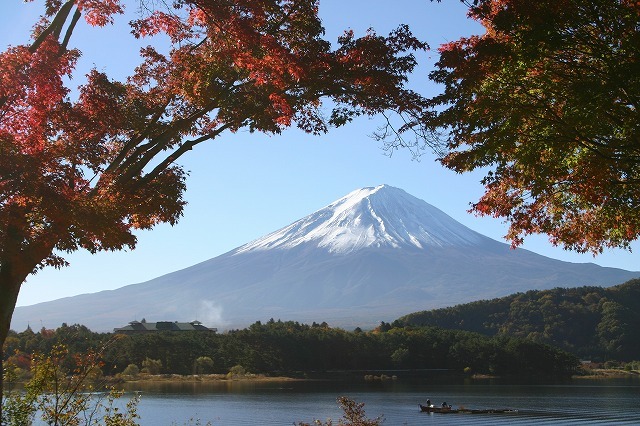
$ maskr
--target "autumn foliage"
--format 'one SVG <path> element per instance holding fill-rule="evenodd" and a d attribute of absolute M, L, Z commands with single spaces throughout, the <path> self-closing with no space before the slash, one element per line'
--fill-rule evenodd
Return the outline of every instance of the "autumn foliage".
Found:
<path fill-rule="evenodd" d="M 512 0 L 477 0 L 469 4 L 469 16 L 484 26 L 485 34 L 460 39 L 440 47 L 440 60 L 430 78 L 444 86 L 442 94 L 432 100 L 432 105 L 440 111 L 433 124 L 442 131 L 448 145 L 448 154 L 441 159 L 444 165 L 458 172 L 485 170 L 486 192 L 472 208 L 475 213 L 504 218 L 511 225 L 507 237 L 517 247 L 526 235 L 535 233 L 548 234 L 552 243 L 577 251 L 599 253 L 606 247 L 627 247 L 640 233 L 640 3 L 629 0 L 556 0 L 534 1 Z"/>
<path fill-rule="evenodd" d="M 383 129 L 390 114 L 401 114 L 405 126 L 387 133 L 396 138 L 412 135 L 426 100 L 404 86 L 416 63 L 412 52 L 427 48 L 402 25 L 386 37 L 371 31 L 359 38 L 347 31 L 334 46 L 323 38 L 324 30 L 318 16 L 317 0 L 177 0 L 171 3 L 115 0 L 46 0 L 46 15 L 35 25 L 31 44 L 11 47 L 0 54 L 0 342 L 4 341 L 21 284 L 37 267 L 66 265 L 61 254 L 83 248 L 92 252 L 135 247 L 134 229 L 148 229 L 161 222 L 176 223 L 184 208 L 185 172 L 176 161 L 196 145 L 241 128 L 275 134 L 294 124 L 308 133 L 322 134 L 332 126 L 341 126 L 358 116 L 384 113 Z M 95 68 L 79 88 L 68 87 L 80 52 L 72 48 L 74 28 L 78 25 L 106 25 L 121 17 L 126 3 L 156 8 L 131 23 L 133 37 L 149 39 L 151 44 L 140 52 L 140 63 L 128 80 L 118 82 Z M 170 40 L 170 47 L 154 45 L 157 36 Z"/>

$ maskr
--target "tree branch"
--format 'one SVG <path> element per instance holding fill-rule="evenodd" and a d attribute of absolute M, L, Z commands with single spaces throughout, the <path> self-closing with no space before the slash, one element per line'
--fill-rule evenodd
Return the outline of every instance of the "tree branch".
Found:
<path fill-rule="evenodd" d="M 53 34 L 58 38 L 60 34 L 64 23 L 67 19 L 72 8 L 76 0 L 68 0 L 60 9 L 53 20 L 49 25 L 36 39 L 33 43 L 28 49 L 30 53 L 34 53 L 49 35 Z"/>
<path fill-rule="evenodd" d="M 193 140 L 182 143 L 178 149 L 168 156 L 150 172 L 143 177 L 136 186 L 144 185 L 157 177 L 160 173 L 166 169 L 188 151 L 192 150 L 194 146 L 208 140 L 216 137 L 226 130 L 231 127 L 231 123 L 227 123 L 214 131 Z"/>

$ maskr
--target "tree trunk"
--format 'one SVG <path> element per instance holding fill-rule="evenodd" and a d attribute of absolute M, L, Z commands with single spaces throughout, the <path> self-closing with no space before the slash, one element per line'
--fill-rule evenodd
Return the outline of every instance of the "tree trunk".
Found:
<path fill-rule="evenodd" d="M 4 395 L 4 343 L 7 338 L 11 324 L 11 318 L 15 309 L 18 298 L 22 284 L 38 262 L 32 267 L 26 269 L 24 262 L 20 262 L 20 266 L 16 267 L 15 263 L 6 259 L 0 259 L 0 374 L 0 402 Z M 0 424 L 2 424 L 2 404 L 0 403 Z"/>
<path fill-rule="evenodd" d="M 9 331 L 11 320 L 15 307 L 22 282 L 26 279 L 26 276 L 17 276 L 13 272 L 12 263 L 4 260 L 0 260 L 0 400 L 2 400 L 4 385 L 3 381 L 4 371 L 3 362 L 4 356 L 3 347 Z M 0 424 L 2 424 L 2 408 L 0 403 Z"/>

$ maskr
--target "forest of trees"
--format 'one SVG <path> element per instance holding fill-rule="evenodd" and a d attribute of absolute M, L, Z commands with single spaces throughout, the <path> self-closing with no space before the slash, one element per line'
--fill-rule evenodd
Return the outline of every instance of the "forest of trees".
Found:
<path fill-rule="evenodd" d="M 640 279 L 634 279 L 620 285 L 608 288 L 596 287 L 563 288 L 514 294 L 506 297 L 469 303 L 446 308 L 414 313 L 394 321 L 394 326 L 432 326 L 476 332 L 491 336 L 512 336 L 559 347 L 582 358 L 600 361 L 615 360 L 629 361 L 640 358 Z"/>
<path fill-rule="evenodd" d="M 150 373 L 181 374 L 206 373 L 227 373 L 235 368 L 244 371 L 269 375 L 286 375 L 325 374 L 332 371 L 353 372 L 362 375 L 382 370 L 403 370 L 408 371 L 422 369 L 447 369 L 455 373 L 490 373 L 504 375 L 541 375 L 566 376 L 574 373 L 578 362 L 576 357 L 547 345 L 505 336 L 491 337 L 459 330 L 446 330 L 435 327 L 415 327 L 393 328 L 384 323 L 374 331 L 348 331 L 323 324 L 308 325 L 290 321 L 271 320 L 266 323 L 257 322 L 245 329 L 230 331 L 222 334 L 203 332 L 167 332 L 127 335 L 93 332 L 81 325 L 63 325 L 56 330 L 11 332 L 5 343 L 6 364 L 25 370 L 29 369 L 29 360 L 32 353 L 48 353 L 56 344 L 64 344 L 69 350 L 71 366 L 73 354 L 81 354 L 93 349 L 101 351 L 104 375 L 115 375 L 129 369 L 134 372 L 145 370 Z"/>

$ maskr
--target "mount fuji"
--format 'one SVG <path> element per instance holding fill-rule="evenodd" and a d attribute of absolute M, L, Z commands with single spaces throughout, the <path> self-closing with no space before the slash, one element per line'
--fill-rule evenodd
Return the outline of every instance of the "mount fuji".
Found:
<path fill-rule="evenodd" d="M 371 327 L 412 312 L 497 297 L 528 290 L 589 285 L 614 285 L 640 276 L 640 272 L 603 267 L 591 263 L 579 264 L 551 259 L 523 249 L 512 250 L 508 245 L 486 237 L 460 224 L 438 209 L 398 188 L 381 185 L 356 190 L 331 204 L 283 228 L 212 259 L 143 283 L 130 285 L 114 290 L 82 295 L 16 308 L 12 323 L 13 330 L 23 330 L 29 323 L 57 327 L 63 322 L 83 324 L 96 331 L 105 331 L 142 317 L 151 321 L 188 321 L 197 319 L 211 326 L 224 329 L 244 327 L 258 320 L 279 319 L 309 323 L 326 321 L 334 327 Z"/>

